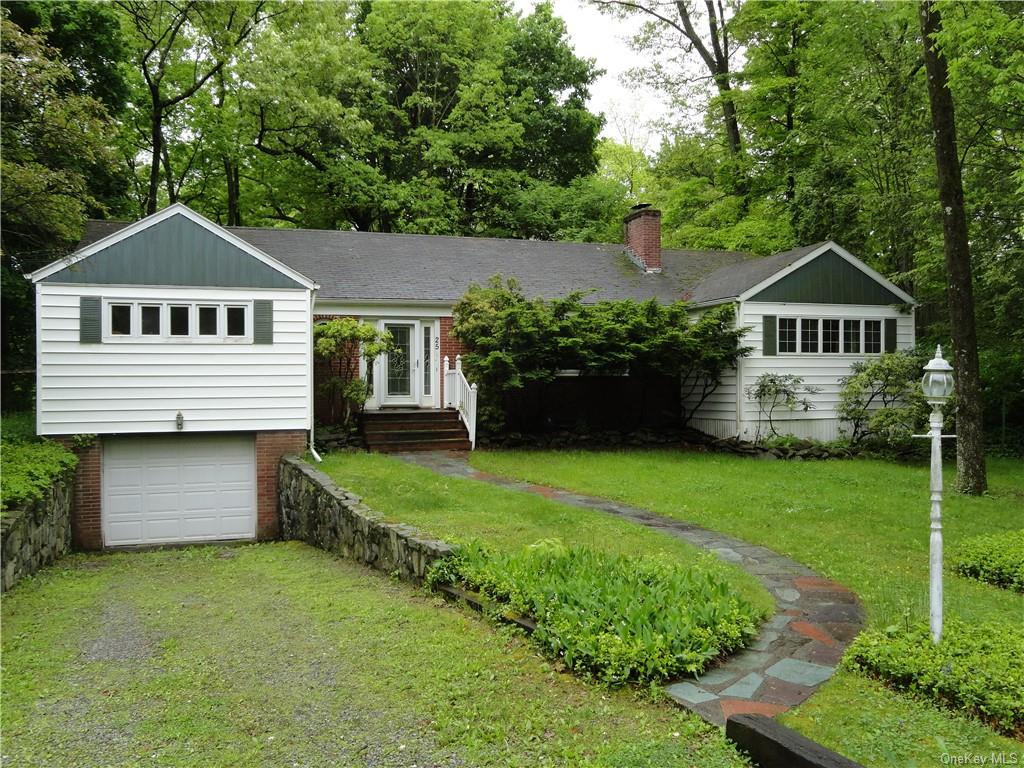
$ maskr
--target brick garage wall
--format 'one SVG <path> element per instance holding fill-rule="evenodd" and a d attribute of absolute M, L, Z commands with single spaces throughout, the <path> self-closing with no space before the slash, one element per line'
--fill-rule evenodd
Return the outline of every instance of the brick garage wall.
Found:
<path fill-rule="evenodd" d="M 256 459 L 257 505 L 257 540 L 277 539 L 279 535 L 278 489 L 279 465 L 282 457 L 288 455 L 301 455 L 305 452 L 307 444 L 307 431 L 263 431 L 255 434 Z"/>
<path fill-rule="evenodd" d="M 76 447 L 74 437 L 67 435 L 52 438 L 77 454 L 79 460 L 75 474 L 71 515 L 72 547 L 76 550 L 102 550 L 101 509 L 102 483 L 102 438 L 96 437 L 89 445 Z"/>
<path fill-rule="evenodd" d="M 453 320 L 452 316 L 440 317 L 440 366 L 442 370 L 440 387 L 441 391 L 441 398 L 440 403 L 443 407 L 444 401 L 444 374 L 443 369 L 445 356 L 449 357 L 449 364 L 454 369 L 456 356 L 463 354 L 466 350 L 462 342 L 451 335 Z"/>

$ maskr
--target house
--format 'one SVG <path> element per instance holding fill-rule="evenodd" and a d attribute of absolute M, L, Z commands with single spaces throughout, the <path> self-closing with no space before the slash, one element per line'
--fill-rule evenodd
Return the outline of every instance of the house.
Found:
<path fill-rule="evenodd" d="M 743 391 L 764 370 L 793 372 L 820 388 L 814 410 L 783 417 L 783 430 L 824 440 L 837 435 L 836 402 L 840 380 L 853 361 L 914 345 L 912 298 L 834 243 L 826 242 L 758 260 L 735 252 L 661 249 L 660 212 L 640 205 L 625 218 L 625 245 L 218 226 L 179 203 L 137 222 L 91 222 L 76 253 L 31 274 L 37 293 L 37 408 L 39 433 L 70 441 L 74 435 L 96 435 L 91 447 L 81 452 L 75 543 L 82 548 L 206 540 L 272 538 L 276 533 L 276 465 L 283 453 L 302 451 L 312 437 L 314 400 L 312 324 L 336 316 L 356 316 L 390 332 L 403 355 L 382 356 L 367 373 L 375 383 L 368 411 L 402 408 L 436 412 L 447 402 L 444 358 L 454 361 L 462 349 L 451 335 L 452 307 L 472 283 L 484 283 L 495 273 L 517 278 L 527 295 L 553 297 L 590 289 L 586 300 L 653 298 L 664 303 L 687 297 L 697 314 L 724 302 L 734 303 L 752 353 L 695 414 L 692 425 L 718 436 L 753 436 L 761 416 Z"/>

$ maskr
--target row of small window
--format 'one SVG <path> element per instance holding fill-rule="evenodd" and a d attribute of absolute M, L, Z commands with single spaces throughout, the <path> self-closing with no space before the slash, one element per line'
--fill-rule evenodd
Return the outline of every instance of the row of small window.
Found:
<path fill-rule="evenodd" d="M 198 303 L 172 303 L 112 302 L 108 304 L 109 337 L 194 338 L 231 338 L 244 339 L 249 337 L 248 306 Z"/>
<path fill-rule="evenodd" d="M 883 328 L 881 320 L 798 318 L 780 317 L 778 321 L 778 353 L 800 353 L 851 354 L 881 354 L 883 347 Z"/>

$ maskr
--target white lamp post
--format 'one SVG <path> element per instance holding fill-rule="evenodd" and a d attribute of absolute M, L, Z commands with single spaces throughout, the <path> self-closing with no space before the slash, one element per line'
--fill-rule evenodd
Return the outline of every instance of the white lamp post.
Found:
<path fill-rule="evenodd" d="M 942 550 L 941 508 L 942 494 L 942 465 L 941 432 L 943 421 L 942 406 L 953 393 L 954 383 L 951 366 L 942 356 L 941 346 L 937 346 L 935 357 L 925 366 L 921 386 L 926 399 L 932 406 L 927 437 L 931 438 L 931 478 L 930 483 L 931 499 L 930 568 L 930 629 L 933 641 L 937 644 L 941 639 L 943 619 Z"/>

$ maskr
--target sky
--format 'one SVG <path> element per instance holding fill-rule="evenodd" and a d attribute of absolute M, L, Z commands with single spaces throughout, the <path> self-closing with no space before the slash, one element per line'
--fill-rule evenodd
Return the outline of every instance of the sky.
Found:
<path fill-rule="evenodd" d="M 640 55 L 629 48 L 628 40 L 640 26 L 641 20 L 635 17 L 624 20 L 615 19 L 578 0 L 552 0 L 554 14 L 565 21 L 571 42 L 578 56 L 595 59 L 598 67 L 607 71 L 591 87 L 590 111 L 604 113 L 606 121 L 602 136 L 630 144 L 641 149 L 655 150 L 660 135 L 645 125 L 644 115 L 655 117 L 668 111 L 663 97 L 652 89 L 623 85 L 620 77 L 629 69 L 640 64 Z M 513 8 L 526 14 L 532 11 L 537 0 L 513 0 Z"/>

